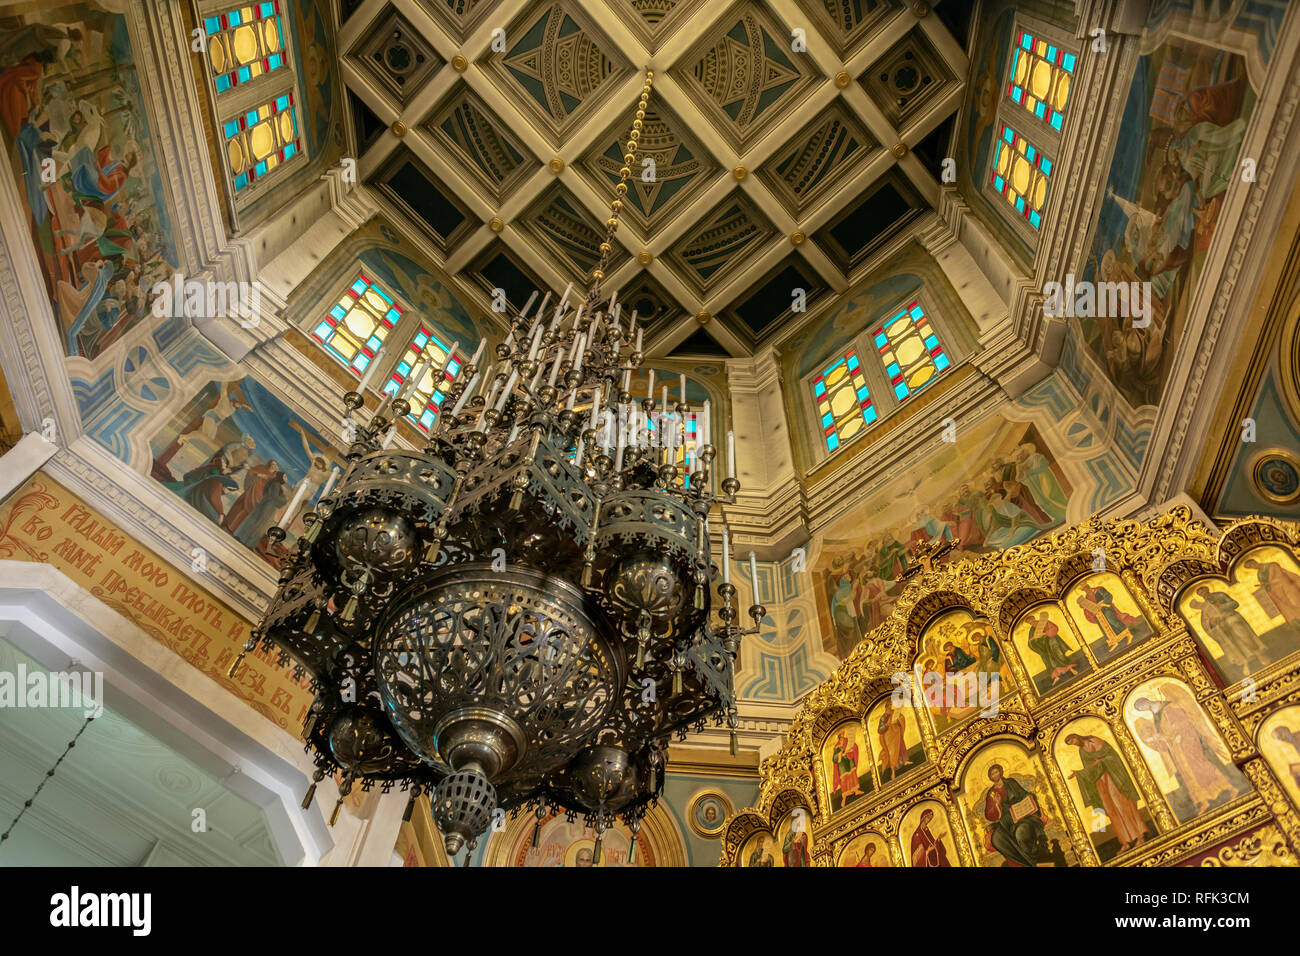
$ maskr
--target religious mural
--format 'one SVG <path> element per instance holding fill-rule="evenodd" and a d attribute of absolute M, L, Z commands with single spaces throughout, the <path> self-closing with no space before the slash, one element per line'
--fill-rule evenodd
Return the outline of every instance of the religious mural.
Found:
<path fill-rule="evenodd" d="M 863 867 L 886 868 L 892 866 L 888 845 L 880 834 L 873 832 L 865 832 L 854 837 L 842 850 L 837 862 L 838 867 Z"/>
<path fill-rule="evenodd" d="M 765 831 L 760 831 L 751 835 L 745 843 L 737 859 L 737 866 L 746 867 L 781 867 L 785 865 L 782 855 L 774 849 L 777 845 L 776 840 L 772 833 Z"/>
<path fill-rule="evenodd" d="M 948 867 L 961 865 L 956 850 L 945 807 L 936 800 L 926 800 L 912 806 L 902 820 L 900 827 L 900 839 L 907 865 L 914 867 Z"/>
<path fill-rule="evenodd" d="M 821 551 L 810 568 L 817 586 L 819 617 L 825 650 L 842 658 L 888 615 L 904 586 L 902 573 L 909 565 L 908 551 L 930 542 L 947 538 L 961 541 L 949 560 L 1021 544 L 1064 522 L 1071 486 L 1035 425 L 995 419 L 963 436 L 962 442 L 935 454 L 911 487 L 870 496 L 827 530 Z"/>
<path fill-rule="evenodd" d="M 1256 101 L 1243 56 L 1185 39 L 1170 40 L 1137 61 L 1119 136 L 1129 147 L 1115 150 L 1100 214 L 1082 278 L 1091 282 L 1150 282 L 1150 326 L 1136 329 L 1125 316 L 1078 316 L 1085 343 L 1132 406 L 1158 403 L 1187 320 L 1189 309 L 1229 186 L 1239 176 L 1238 153 Z"/>
<path fill-rule="evenodd" d="M 1070 588 L 1065 597 L 1064 604 L 1078 631 L 1082 634 L 1094 659 L 1103 664 L 1128 649 L 1150 638 L 1155 632 L 1121 578 L 1112 572 L 1099 572 L 1083 578 Z"/>
<path fill-rule="evenodd" d="M 783 867 L 811 867 L 812 833 L 812 816 L 804 807 L 795 807 L 777 825 L 774 851 L 780 855 Z"/>
<path fill-rule="evenodd" d="M 1067 780 L 1067 785 L 1085 829 L 1101 861 L 1105 862 L 1134 848 L 1155 835 L 1156 831 L 1145 801 L 1106 722 L 1097 717 L 1082 717 L 1067 725 L 1058 735 L 1054 747 L 1054 755 Z"/>
<path fill-rule="evenodd" d="M 165 195 L 127 24 L 116 3 L 87 1 L 60 7 L 31 7 L 7 21 L 0 33 L 0 110 L 9 161 L 66 354 L 94 359 L 148 313 L 147 291 L 175 272 L 177 260 Z"/>
<path fill-rule="evenodd" d="M 1065 687 L 1091 670 L 1092 664 L 1081 646 L 1073 628 L 1059 605 L 1053 602 L 1036 606 L 1023 615 L 1013 631 L 1013 639 L 1017 653 L 1029 674 L 1034 690 L 1040 698 Z"/>
<path fill-rule="evenodd" d="M 1300 568 L 1292 556 L 1276 546 L 1268 545 L 1252 550 L 1234 565 L 1232 583 L 1211 578 L 1194 581 L 1182 593 L 1179 608 L 1223 681 L 1230 685 L 1270 666 L 1300 649 Z"/>
<path fill-rule="evenodd" d="M 1211 724 L 1188 687 L 1180 681 L 1169 678 L 1158 678 L 1142 683 L 1130 693 L 1124 708 L 1124 718 L 1138 743 L 1145 760 L 1176 818 L 1182 823 L 1211 811 L 1250 791 L 1249 783 L 1233 763 L 1229 752 L 1217 730 Z"/>
<path fill-rule="evenodd" d="M 277 569 L 290 552 L 290 544 L 304 529 L 303 518 L 306 507 L 299 508 L 283 542 L 270 541 L 266 532 L 275 524 L 301 482 L 307 481 L 306 504 L 312 503 L 335 466 L 341 471 L 345 465 L 334 446 L 251 376 L 231 381 L 210 381 L 152 439 L 152 477 Z"/>
<path fill-rule="evenodd" d="M 915 711 L 908 705 L 894 706 L 890 696 L 885 696 L 868 710 L 866 725 L 871 736 L 876 774 L 881 787 L 891 783 L 912 770 L 919 768 L 927 762 Z"/>
<path fill-rule="evenodd" d="M 942 677 L 942 685 L 936 685 L 936 692 L 913 686 L 913 693 L 923 699 L 936 735 L 943 734 L 982 712 L 987 716 L 995 713 L 1015 690 L 1015 683 L 1001 646 L 990 625 L 985 621 L 977 620 L 968 610 L 957 609 L 944 613 L 927 625 L 921 639 L 915 665 L 920 674 Z"/>
<path fill-rule="evenodd" d="M 1296 808 L 1300 811 L 1300 705 L 1292 705 L 1280 709 L 1267 717 L 1261 724 L 1257 736 L 1257 745 L 1274 775 L 1280 782 Z"/>
<path fill-rule="evenodd" d="M 840 810 L 875 789 L 871 768 L 871 755 L 861 722 L 850 719 L 831 731 L 823 745 L 823 767 L 826 784 L 826 798 L 832 813 Z"/>
<path fill-rule="evenodd" d="M 536 847 L 532 846 L 534 825 L 527 826 L 510 851 L 510 865 L 520 867 L 607 867 L 654 866 L 656 856 L 650 840 L 638 835 L 635 853 L 631 853 L 630 834 L 621 826 L 607 829 L 601 837 L 600 858 L 596 860 L 595 831 L 580 821 L 569 822 L 564 815 L 553 813 L 542 821 Z"/>
<path fill-rule="evenodd" d="M 1077 855 L 1063 823 L 1063 817 L 1036 753 L 1032 754 L 1017 742 L 1006 740 L 989 743 L 971 756 L 963 774 L 962 790 L 972 842 L 979 865 L 1020 867 L 1061 866 L 1078 866 Z"/>

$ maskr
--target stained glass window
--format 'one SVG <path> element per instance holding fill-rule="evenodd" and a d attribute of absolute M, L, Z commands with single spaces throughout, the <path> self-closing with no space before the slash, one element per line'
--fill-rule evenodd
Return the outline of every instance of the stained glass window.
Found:
<path fill-rule="evenodd" d="M 260 106 L 240 113 L 224 122 L 222 126 L 231 174 L 236 192 L 240 191 L 300 153 L 299 133 L 292 92 L 286 92 Z"/>
<path fill-rule="evenodd" d="M 850 350 L 829 365 L 813 381 L 813 390 L 827 451 L 834 451 L 845 441 L 876 420 L 877 412 L 872 402 L 856 350 Z"/>
<path fill-rule="evenodd" d="M 992 185 L 1020 215 L 1035 229 L 1040 227 L 1053 161 L 1008 124 L 1003 123 L 994 147 L 994 159 L 991 177 Z"/>
<path fill-rule="evenodd" d="M 203 18 L 209 64 L 213 74 L 216 90 L 220 94 L 280 68 L 286 64 L 283 29 L 280 15 L 282 0 L 262 0 L 227 11 L 207 16 Z"/>
<path fill-rule="evenodd" d="M 1062 128 L 1076 62 L 1075 55 L 1046 40 L 1020 30 L 1011 54 L 1012 58 L 1006 95 L 1015 103 L 1059 132 Z"/>
<path fill-rule="evenodd" d="M 344 293 L 340 299 L 318 323 L 310 334 L 360 378 L 381 347 L 387 335 L 401 317 L 402 311 L 384 291 L 377 286 L 363 273 Z"/>
<path fill-rule="evenodd" d="M 454 356 L 440 382 L 434 380 L 447 358 L 449 347 L 428 326 L 421 326 L 395 366 L 384 389 L 385 393 L 393 393 L 404 384 L 417 362 L 432 359 L 433 363 L 413 387 L 413 393 L 406 398 L 412 409 L 409 417 L 426 432 L 430 429 L 451 385 L 461 368 L 461 361 Z"/>
<path fill-rule="evenodd" d="M 913 301 L 895 316 L 874 331 L 873 338 L 896 398 L 901 402 L 936 379 L 950 367 L 951 363 L 930 320 L 917 301 Z"/>

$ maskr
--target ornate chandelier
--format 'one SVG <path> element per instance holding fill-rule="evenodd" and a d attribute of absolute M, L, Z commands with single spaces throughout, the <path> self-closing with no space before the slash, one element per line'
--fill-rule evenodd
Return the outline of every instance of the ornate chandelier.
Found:
<path fill-rule="evenodd" d="M 341 775 L 341 786 L 430 792 L 434 817 L 451 855 L 484 834 L 499 809 L 519 813 L 531 807 L 540 823 L 553 809 L 596 830 L 599 862 L 600 835 L 620 817 L 633 832 L 662 791 L 668 741 L 711 722 L 730 726 L 733 753 L 737 726 L 733 673 L 741 636 L 755 632 L 765 610 L 749 609 L 756 627 L 742 630 L 729 580 L 728 532 L 724 531 L 718 622 L 711 621 L 711 583 L 720 575 L 712 561 L 707 517 L 715 503 L 734 503 L 739 484 L 730 447 L 727 473 L 714 492 L 707 414 L 699 424 L 697 456 L 676 457 L 692 412 L 684 394 L 669 408 L 667 389 L 638 401 L 629 392 L 630 378 L 643 362 L 642 330 L 600 291 L 635 156 L 654 74 L 647 72 L 586 301 L 570 306 L 568 289 L 548 312 L 549 292 L 530 316 L 536 293 L 514 317 L 494 364 L 481 368 L 483 343 L 449 390 L 420 452 L 390 448 L 397 421 L 410 412 L 408 387 L 386 395 L 364 424 L 359 418 L 369 377 L 345 395 L 346 421 L 356 424 L 338 487 L 325 487 L 245 653 L 261 646 L 310 676 L 316 694 L 303 735 L 316 765 L 315 780 Z M 302 490 L 270 533 L 278 541 L 302 498 Z M 445 382 L 455 345 L 434 381 Z M 415 384 L 433 365 L 416 368 L 406 382 Z"/>

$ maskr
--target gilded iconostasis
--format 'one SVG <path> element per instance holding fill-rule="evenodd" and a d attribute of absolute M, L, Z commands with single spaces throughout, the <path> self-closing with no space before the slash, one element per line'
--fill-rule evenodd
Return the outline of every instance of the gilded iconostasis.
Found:
<path fill-rule="evenodd" d="M 738 747 L 719 729 L 674 741 L 660 799 L 638 834 L 594 831 L 562 813 L 505 817 L 475 849 L 448 860 L 423 802 L 398 823 L 392 861 L 412 866 L 1293 866 L 1300 839 L 1300 209 L 1296 196 L 1299 13 L 1281 0 L 1161 0 L 1142 7 L 1064 0 L 914 3 L 565 0 L 520 4 L 298 0 L 24 0 L 0 4 L 0 136 L 9 166 L 1 184 L 0 452 L 37 433 L 51 449 L 0 486 L 0 575 L 57 573 L 59 601 L 114 624 L 153 670 L 200 681 L 232 724 L 255 718 L 295 774 L 311 683 L 260 650 L 236 661 L 306 527 L 301 511 L 281 538 L 269 532 L 298 487 L 312 503 L 345 464 L 340 395 L 368 374 L 375 396 L 405 388 L 420 354 L 446 359 L 451 380 L 481 338 L 493 352 L 533 290 L 579 288 L 602 257 L 603 221 L 622 160 L 630 83 L 647 62 L 662 74 L 642 143 L 657 172 L 628 191 L 607 281 L 646 326 L 646 358 L 624 387 L 637 397 L 672 383 L 720 436 L 735 431 L 742 495 L 711 517 L 714 554 L 728 525 L 739 606 L 765 609 L 737 656 Z M 437 421 L 449 382 L 420 378 L 397 441 L 416 448 Z M 1072 294 L 1109 283 L 1131 287 L 1143 324 Z M 339 805 L 358 829 L 374 818 L 380 794 L 348 793 Z M 1064 314 L 1043 307 L 1052 282 L 1069 288 Z M 0 805 L 26 797 L 0 783 Z"/>

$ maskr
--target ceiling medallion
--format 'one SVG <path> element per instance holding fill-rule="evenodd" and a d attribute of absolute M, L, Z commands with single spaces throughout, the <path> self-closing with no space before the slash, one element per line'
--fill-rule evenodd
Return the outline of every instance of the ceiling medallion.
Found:
<path fill-rule="evenodd" d="M 493 233 L 500 233 L 504 227 L 504 221 L 499 217 L 494 216 L 489 220 L 488 225 L 490 229 Z"/>
<path fill-rule="evenodd" d="M 805 241 L 806 237 L 804 233 L 800 231 L 795 231 L 790 237 L 791 243 L 796 246 L 800 245 Z"/>
<path fill-rule="evenodd" d="M 848 87 L 851 82 L 851 75 L 846 71 L 839 71 L 834 78 L 835 85 L 839 88 L 843 89 Z"/>
<path fill-rule="evenodd" d="M 906 155 L 908 148 L 904 142 L 900 142 L 891 147 L 891 152 L 895 157 L 900 159 Z"/>
<path fill-rule="evenodd" d="M 619 816 L 635 835 L 663 790 L 668 742 L 710 723 L 729 725 L 734 755 L 738 723 L 733 674 L 742 636 L 757 633 L 765 608 L 749 608 L 755 627 L 740 627 L 725 526 L 721 559 L 712 558 L 708 520 L 714 505 L 733 503 L 738 490 L 733 437 L 729 432 L 726 477 L 716 481 L 709 411 L 688 405 L 683 375 L 675 402 L 667 384 L 635 400 L 628 389 L 645 356 L 635 311 L 624 323 L 616 294 L 601 294 L 619 207 L 615 202 L 587 294 L 571 304 L 572 286 L 532 310 L 537 293 L 511 319 L 509 333 L 484 368 L 485 338 L 470 358 L 461 358 L 455 342 L 443 358 L 418 358 L 405 381 L 389 383 L 373 413 L 365 409 L 367 387 L 380 363 L 374 355 L 361 382 L 344 396 L 347 469 L 303 516 L 306 526 L 269 607 L 244 650 L 277 651 L 298 677 L 309 673 L 315 696 L 303 734 L 316 766 L 314 781 L 342 775 L 332 823 L 353 786 L 427 792 L 449 855 L 474 846 L 502 811 L 534 811 L 538 825 L 557 810 L 594 828 L 596 864 L 603 834 Z M 417 387 L 442 396 L 426 443 L 418 451 L 391 447 Z M 268 534 L 279 542 L 308 491 L 305 481 Z M 686 450 L 681 439 L 694 419 L 699 445 Z M 647 71 L 639 108 L 648 102 L 653 74 Z M 630 167 L 637 156 L 634 135 L 625 158 Z"/>
<path fill-rule="evenodd" d="M 407 125 L 401 121 L 397 121 L 392 124 L 391 129 L 392 133 L 399 138 L 404 137 L 407 131 Z"/>
<path fill-rule="evenodd" d="M 653 253 L 648 250 L 643 250 L 636 255 L 636 258 L 639 263 L 644 266 L 648 266 L 653 261 L 654 257 Z"/>
<path fill-rule="evenodd" d="M 738 181 L 743 181 L 747 175 L 747 169 L 742 165 L 737 165 L 733 171 L 733 177 Z"/>
<path fill-rule="evenodd" d="M 564 161 L 560 157 L 556 157 L 549 160 L 548 167 L 551 172 L 557 175 L 563 172 L 565 165 Z"/>
<path fill-rule="evenodd" d="M 451 65 L 456 72 L 465 72 L 467 69 L 469 64 L 467 58 L 461 54 L 456 54 L 451 61 Z"/>
<path fill-rule="evenodd" d="M 700 326 L 707 325 L 711 319 L 710 313 L 706 311 L 702 311 L 696 314 L 696 320 Z"/>

